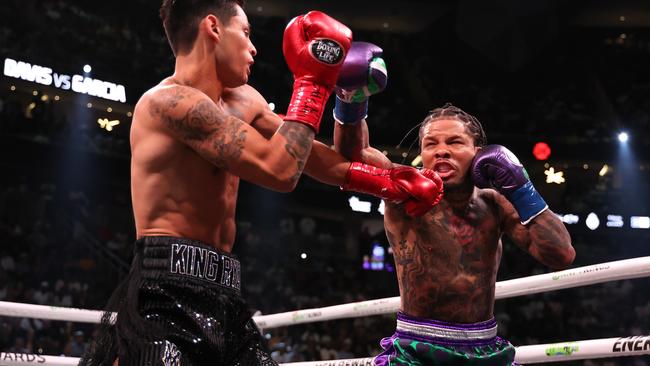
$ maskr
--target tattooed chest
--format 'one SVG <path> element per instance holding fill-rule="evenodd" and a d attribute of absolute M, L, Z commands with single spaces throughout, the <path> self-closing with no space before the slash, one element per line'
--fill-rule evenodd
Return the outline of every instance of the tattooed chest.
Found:
<path fill-rule="evenodd" d="M 470 321 L 487 316 L 486 312 L 491 312 L 494 294 L 494 285 L 500 252 L 498 233 L 495 229 L 489 230 L 485 228 L 495 225 L 485 225 L 470 221 L 460 217 L 449 217 L 442 221 L 432 217 L 422 222 L 404 226 L 397 232 L 391 232 L 388 236 L 393 248 L 402 299 L 403 310 L 416 315 L 456 321 Z"/>

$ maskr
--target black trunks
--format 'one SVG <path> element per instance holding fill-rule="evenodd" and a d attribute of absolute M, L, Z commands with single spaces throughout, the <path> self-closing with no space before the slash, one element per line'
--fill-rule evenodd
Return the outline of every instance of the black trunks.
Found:
<path fill-rule="evenodd" d="M 79 365 L 111 365 L 117 357 L 121 366 L 142 365 L 234 365 L 238 366 L 259 365 L 278 365 L 270 357 L 263 340 L 252 319 L 250 310 L 240 294 L 240 263 L 234 255 L 220 251 L 195 240 L 172 237 L 146 237 L 136 241 L 135 255 L 129 274 L 112 296 L 106 310 L 119 312 L 114 326 L 109 324 L 109 317 L 105 316 L 96 338 Z"/>

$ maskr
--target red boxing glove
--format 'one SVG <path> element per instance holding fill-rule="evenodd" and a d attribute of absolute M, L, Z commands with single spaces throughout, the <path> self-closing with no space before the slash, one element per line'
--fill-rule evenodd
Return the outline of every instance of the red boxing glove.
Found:
<path fill-rule="evenodd" d="M 436 186 L 438 190 L 437 194 L 430 195 L 426 201 L 420 201 L 410 198 L 405 204 L 405 209 L 408 215 L 415 217 L 421 216 L 428 212 L 433 207 L 439 203 L 443 196 L 443 181 L 433 169 L 422 168 L 419 172 L 425 177 L 430 179 Z"/>
<path fill-rule="evenodd" d="M 406 202 L 406 213 L 412 216 L 420 216 L 424 214 L 438 203 L 442 194 L 442 180 L 434 173 L 437 180 L 433 180 L 422 174 L 416 168 L 401 166 L 391 169 L 383 169 L 356 162 L 352 162 L 348 171 L 345 184 L 341 189 L 370 194 L 395 203 L 401 203 Z"/>
<path fill-rule="evenodd" d="M 283 52 L 289 68 L 294 76 L 294 88 L 292 97 L 284 120 L 300 122 L 310 126 L 317 132 L 319 127 L 324 107 L 334 87 L 352 40 L 352 33 L 350 29 L 341 23 L 319 11 L 312 11 L 306 14 L 296 17 L 285 28 L 283 43 Z"/>

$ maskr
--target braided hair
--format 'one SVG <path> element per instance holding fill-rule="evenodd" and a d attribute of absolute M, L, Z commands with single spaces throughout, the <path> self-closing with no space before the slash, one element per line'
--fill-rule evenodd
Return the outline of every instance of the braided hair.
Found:
<path fill-rule="evenodd" d="M 424 119 L 420 125 L 419 134 L 420 145 L 425 133 L 425 128 L 430 122 L 445 118 L 455 118 L 464 124 L 467 131 L 474 139 L 474 145 L 480 147 L 487 145 L 487 138 L 482 126 L 478 119 L 472 115 L 455 106 L 450 103 L 446 103 L 441 107 L 433 109 L 429 113 Z"/>

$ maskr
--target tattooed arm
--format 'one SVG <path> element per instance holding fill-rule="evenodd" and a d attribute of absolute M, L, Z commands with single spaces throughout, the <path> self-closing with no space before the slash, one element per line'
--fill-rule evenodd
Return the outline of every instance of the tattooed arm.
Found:
<path fill-rule="evenodd" d="M 154 119 L 161 121 L 165 128 L 177 139 L 191 148 L 208 161 L 216 166 L 251 182 L 279 191 L 291 191 L 297 183 L 311 149 L 315 132 L 309 127 L 297 122 L 285 122 L 271 139 L 267 140 L 248 124 L 233 116 L 227 114 L 204 94 L 195 89 L 184 86 L 176 85 L 160 88 L 152 93 L 148 106 L 149 112 Z"/>
<path fill-rule="evenodd" d="M 543 212 L 526 225 L 521 225 L 519 216 L 512 205 L 502 196 L 495 193 L 496 199 L 502 213 L 503 219 L 502 224 L 505 232 L 513 241 L 516 245 L 530 253 L 537 260 L 552 269 L 557 270 L 566 268 L 572 263 L 575 257 L 575 251 L 571 244 L 571 239 L 569 234 L 561 220 L 549 209 Z"/>
<path fill-rule="evenodd" d="M 326 145 L 314 139 L 311 152 L 304 168 L 304 172 L 311 177 L 323 183 L 337 186 L 341 186 L 345 183 L 346 175 L 350 165 L 349 161 Z M 251 124 L 261 135 L 269 139 L 273 137 L 283 125 L 283 120 L 269 108 L 268 103 L 264 97 L 252 88 L 247 89 L 249 99 L 252 104 L 252 108 L 259 111 Z"/>

